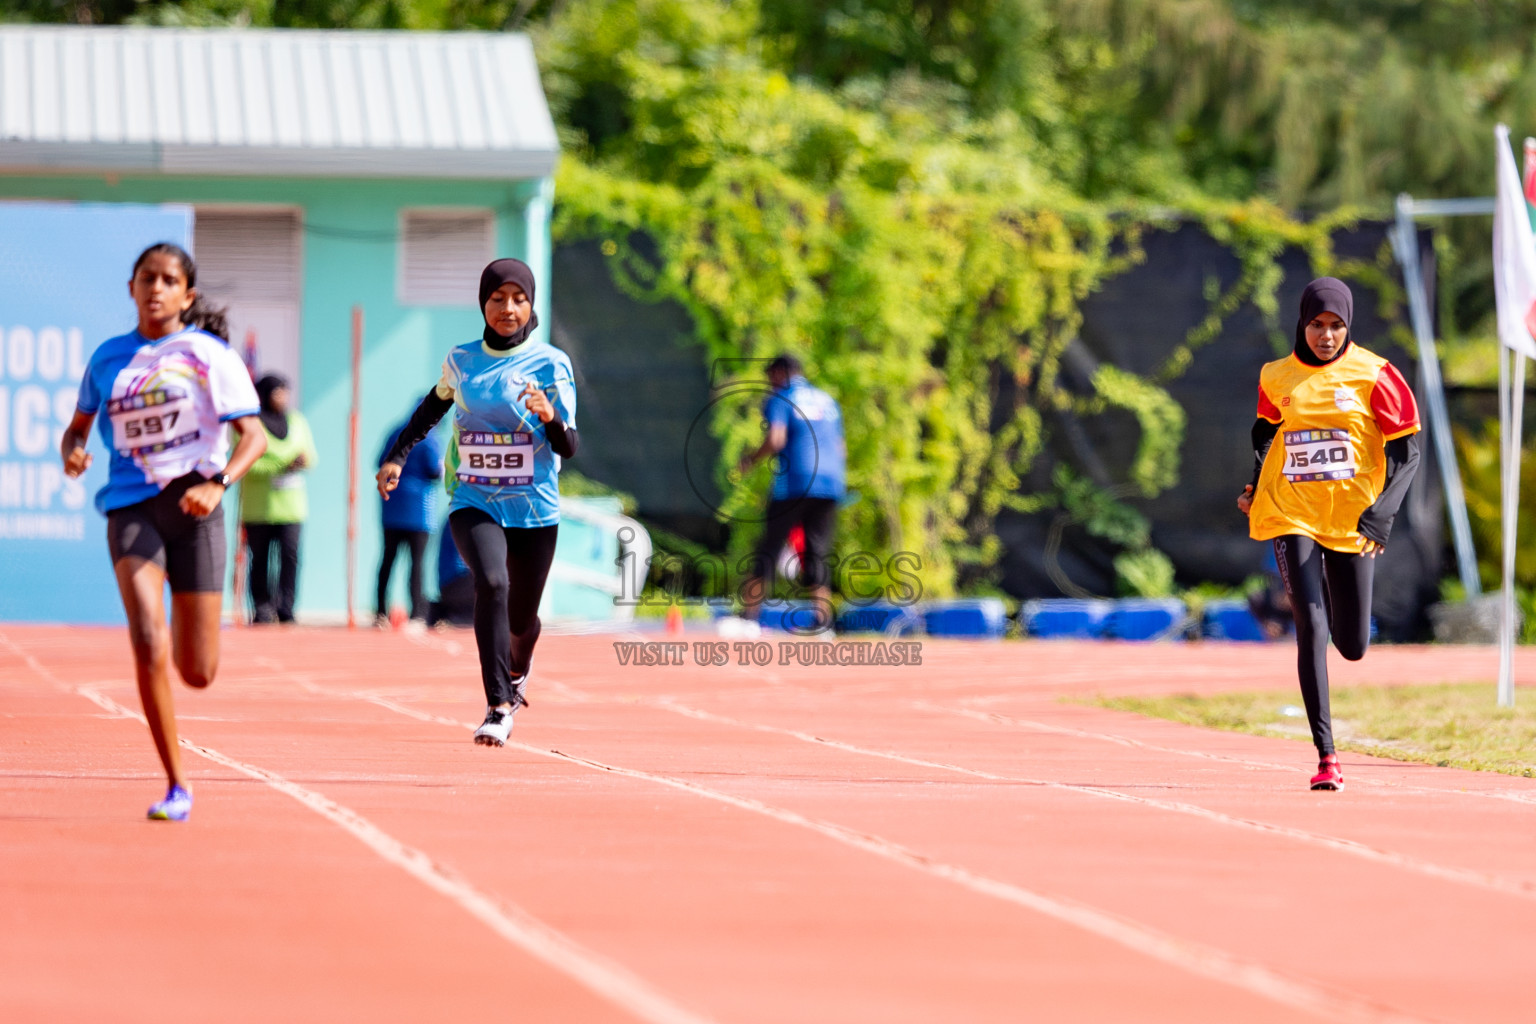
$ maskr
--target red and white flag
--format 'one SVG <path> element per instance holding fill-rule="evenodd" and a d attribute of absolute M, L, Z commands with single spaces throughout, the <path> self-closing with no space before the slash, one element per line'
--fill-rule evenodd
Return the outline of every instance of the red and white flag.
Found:
<path fill-rule="evenodd" d="M 1536 138 L 1527 137 L 1524 143 L 1524 195 L 1529 206 L 1536 207 Z M 1532 216 L 1536 219 L 1536 211 L 1532 211 Z M 1536 220 L 1533 220 L 1533 227 L 1536 227 Z"/>
<path fill-rule="evenodd" d="M 1493 250 L 1498 332 L 1501 343 L 1521 355 L 1536 359 L 1536 246 L 1523 187 L 1510 146 L 1508 128 L 1499 124 L 1495 131 L 1497 142 L 1497 190 Z"/>

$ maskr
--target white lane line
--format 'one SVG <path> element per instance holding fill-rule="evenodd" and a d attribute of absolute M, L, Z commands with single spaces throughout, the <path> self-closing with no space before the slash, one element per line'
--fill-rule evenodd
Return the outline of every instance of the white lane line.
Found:
<path fill-rule="evenodd" d="M 1155 744 L 1113 734 L 1062 726 L 985 711 L 946 706 L 924 701 L 912 701 L 910 705 L 916 709 L 959 716 L 994 724 L 1027 729 L 1031 731 L 1088 739 L 1156 752 L 1217 761 L 1296 774 L 1306 772 L 1294 766 Z M 1448 789 L 1397 783 L 1386 780 L 1351 776 L 1351 783 L 1391 789 L 1405 793 L 1426 794 L 1444 797 L 1472 796 L 1536 806 L 1536 794 L 1468 789 Z"/>
<path fill-rule="evenodd" d="M 1231 827 L 1277 835 L 1441 880 L 1536 901 L 1536 883 L 1473 870 L 1449 867 L 1351 840 L 1259 820 L 1228 815 L 1199 805 L 1127 794 L 1109 787 L 1086 784 L 1069 784 L 1017 776 L 1006 776 L 859 746 L 798 731 L 757 723 L 747 722 L 684 705 L 674 699 L 662 697 L 648 703 L 693 718 L 790 737 L 859 754 L 1000 781 L 1060 789 L 1197 817 Z M 913 704 L 925 710 L 950 712 L 987 721 L 1038 727 L 1045 731 L 1119 742 L 1125 745 L 1201 757 L 1294 773 L 1293 766 L 1250 761 L 1197 751 L 1172 750 L 1106 734 L 1089 733 L 1077 729 L 1008 718 L 994 713 L 948 708 L 916 700 Z M 602 700 L 552 680 L 544 681 L 571 699 L 595 703 Z M 1444 796 L 1447 791 L 1428 789 L 1421 791 Z"/>
<path fill-rule="evenodd" d="M 1224 813 L 1195 804 L 1138 796 L 1104 786 L 1062 783 L 1049 780 L 996 774 L 951 764 L 868 748 L 795 730 L 741 720 L 691 707 L 671 698 L 662 697 L 646 703 L 694 719 L 790 737 L 806 742 L 836 748 L 855 754 L 967 775 L 992 781 L 1009 782 L 1073 792 L 1198 818 L 1228 827 L 1277 836 L 1447 882 L 1536 901 L 1536 883 L 1474 870 L 1447 866 L 1340 837 Z M 540 682 L 569 700 L 591 703 L 609 702 L 547 677 Z M 424 721 L 461 725 L 458 721 L 415 711 L 402 704 L 375 699 L 376 703 Z M 1001 717 L 989 712 L 964 713 L 989 720 Z M 1293 766 L 1254 764 L 1294 773 Z M 1043 729 L 1081 732 L 1040 723 Z M 930 705 L 929 710 L 953 710 Z"/>
<path fill-rule="evenodd" d="M 967 775 L 992 781 L 1017 783 L 1108 799 L 1204 819 L 1221 825 L 1284 837 L 1441 880 L 1536 900 L 1536 884 L 1477 871 L 1444 866 L 1350 840 L 1283 825 L 1225 814 L 1199 805 L 1128 794 L 1107 786 L 1063 783 L 1049 780 L 999 774 L 857 745 L 791 729 L 739 720 L 685 705 L 663 697 L 652 704 L 690 718 L 784 736 L 861 755 Z"/>
<path fill-rule="evenodd" d="M 3 633 L 0 633 L 0 642 L 23 660 L 25 664 L 40 676 L 68 689 L 56 676 L 28 651 L 13 641 Z"/>
<path fill-rule="evenodd" d="M 619 766 L 510 740 L 506 746 L 529 753 L 672 788 L 814 832 L 837 842 L 961 886 L 974 892 L 1029 909 L 1193 974 L 1241 989 L 1282 1005 L 1353 1024 L 1426 1024 L 1427 1020 L 1348 993 L 1335 991 L 1209 946 L 1176 937 L 1127 918 L 1074 901 L 1046 895 L 933 859 L 889 840 L 758 801 L 668 776 Z M 384 697 L 371 696 L 362 698 L 414 719 L 470 730 L 476 726 L 466 722 L 413 709 Z"/>
<path fill-rule="evenodd" d="M 183 738 L 180 745 L 204 758 L 259 781 L 284 794 L 350 833 L 377 855 L 456 904 L 507 941 L 639 1019 L 657 1024 L 712 1024 L 711 1020 L 684 1008 L 629 971 L 590 950 L 516 906 L 486 895 L 432 860 L 426 853 L 399 841 L 356 812 L 315 791 L 268 770 L 241 761 Z M 115 715 L 145 723 L 144 716 L 83 685 L 75 692 Z"/>
<path fill-rule="evenodd" d="M 1450 867 L 1351 840 L 1269 822 L 1230 815 L 1194 804 L 1138 796 L 1102 786 L 1065 784 L 1047 780 L 997 774 L 854 745 L 803 732 L 739 720 L 683 705 L 673 698 L 656 698 L 653 705 L 696 719 L 782 735 L 859 754 L 988 779 L 1066 790 L 1195 817 L 1233 828 L 1275 835 L 1444 881 L 1536 901 L 1536 883 L 1468 869 Z M 1161 747 L 1113 735 L 1013 718 L 995 713 L 953 708 L 921 701 L 911 703 L 920 709 L 960 715 L 997 724 L 1010 724 L 1056 734 L 1114 742 L 1122 745 L 1293 773 L 1296 767 L 1197 751 Z M 573 702 L 602 703 L 615 701 L 585 693 L 549 676 L 540 679 L 542 686 Z M 369 697 L 391 709 L 424 721 L 463 726 L 459 721 L 422 713 L 393 701 L 386 702 Z M 1382 786 L 1419 792 L 1413 788 L 1379 781 Z M 1428 793 L 1443 795 L 1446 790 L 1424 789 Z M 304 685 L 312 692 L 324 693 L 319 687 Z"/>
<path fill-rule="evenodd" d="M 1166 747 L 1120 736 L 1013 717 L 994 712 L 946 706 L 926 701 L 919 700 L 910 702 L 914 709 L 964 717 L 992 724 L 1006 725 L 1043 733 L 1090 739 L 1162 753 L 1168 753 L 1290 773 L 1294 774 L 1303 771 L 1293 764 L 1282 764 L 1188 749 Z"/>
<path fill-rule="evenodd" d="M 1238 765 L 1251 769 L 1273 770 L 1293 774 L 1305 774 L 1305 770 L 1293 764 L 1282 764 L 1188 749 L 1163 746 L 1112 734 L 1057 725 L 964 707 L 954 707 L 923 700 L 911 700 L 908 705 L 916 709 L 966 717 L 981 721 L 1017 727 L 1043 733 L 1083 738 L 1151 751 Z M 1399 793 L 1441 797 L 1468 796 L 1536 806 L 1536 795 L 1510 791 L 1497 791 L 1419 786 L 1386 780 L 1353 776 L 1354 784 L 1389 789 Z M 961 698 L 962 703 L 975 705 L 1006 700 L 1017 700 L 1017 694 Z M 818 697 L 824 692 L 795 684 L 796 688 Z M 1102 672 L 1081 676 L 1082 682 L 1102 679 Z M 731 669 L 739 675 L 751 676 L 750 672 L 733 665 Z M 1220 673 L 1214 670 L 1201 670 L 1201 674 L 1214 678 Z M 841 695 L 850 691 L 839 689 Z"/>
<path fill-rule="evenodd" d="M 350 695 L 355 698 L 365 700 L 400 714 L 424 722 L 445 725 L 472 731 L 479 727 L 473 723 L 466 723 L 460 720 L 420 711 L 381 695 L 357 692 Z M 544 750 L 538 753 L 548 754 Z"/>

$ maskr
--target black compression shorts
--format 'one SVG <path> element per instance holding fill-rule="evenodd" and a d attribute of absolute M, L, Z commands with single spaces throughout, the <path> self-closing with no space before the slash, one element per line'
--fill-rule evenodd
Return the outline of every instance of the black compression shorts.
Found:
<path fill-rule="evenodd" d="M 113 564 L 130 557 L 154 563 L 164 570 L 173 593 L 218 593 L 223 591 L 227 552 L 222 504 L 206 517 L 190 516 L 179 508 L 180 497 L 191 487 L 207 480 L 194 471 L 170 483 L 157 496 L 108 513 L 108 542 Z"/>
<path fill-rule="evenodd" d="M 771 584 L 776 572 L 777 558 L 794 526 L 801 525 L 804 531 L 806 548 L 802 563 L 802 583 L 807 587 L 829 586 L 831 576 L 828 561 L 833 546 L 838 499 L 801 497 L 789 499 L 773 499 L 768 505 L 763 532 L 756 553 L 755 574 Z"/>

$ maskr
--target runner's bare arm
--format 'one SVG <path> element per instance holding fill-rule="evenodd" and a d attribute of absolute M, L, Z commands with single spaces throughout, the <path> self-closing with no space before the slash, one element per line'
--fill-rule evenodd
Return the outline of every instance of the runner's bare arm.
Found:
<path fill-rule="evenodd" d="M 71 478 L 77 478 L 85 473 L 92 463 L 92 457 L 86 449 L 90 429 L 95 417 L 93 413 L 85 413 L 77 409 L 61 440 L 61 457 L 64 463 L 64 473 Z"/>
<path fill-rule="evenodd" d="M 266 437 L 257 416 L 251 415 L 231 420 L 230 425 L 239 433 L 239 439 L 224 469 L 225 475 L 233 482 L 241 478 L 266 451 Z M 181 510 L 190 515 L 201 517 L 209 515 L 217 508 L 226 488 L 216 481 L 210 480 L 187 489 L 178 503 Z"/>
<path fill-rule="evenodd" d="M 738 467 L 739 472 L 744 473 L 751 469 L 758 461 L 782 451 L 787 443 L 787 426 L 783 424 L 775 424 L 770 426 L 761 445 L 752 452 L 743 457 Z"/>
<path fill-rule="evenodd" d="M 266 451 L 266 437 L 261 427 L 259 417 L 250 414 L 230 421 L 232 427 L 239 433 L 240 437 L 224 471 L 232 481 L 238 481 Z"/>

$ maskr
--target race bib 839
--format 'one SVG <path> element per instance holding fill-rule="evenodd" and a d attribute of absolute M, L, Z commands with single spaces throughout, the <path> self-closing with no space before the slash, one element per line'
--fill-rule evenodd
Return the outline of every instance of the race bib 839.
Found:
<path fill-rule="evenodd" d="M 459 463 L 456 474 L 458 480 L 464 483 L 488 486 L 523 486 L 533 483 L 533 463 L 534 451 L 532 434 L 525 432 L 480 432 L 460 431 L 458 439 Z"/>

